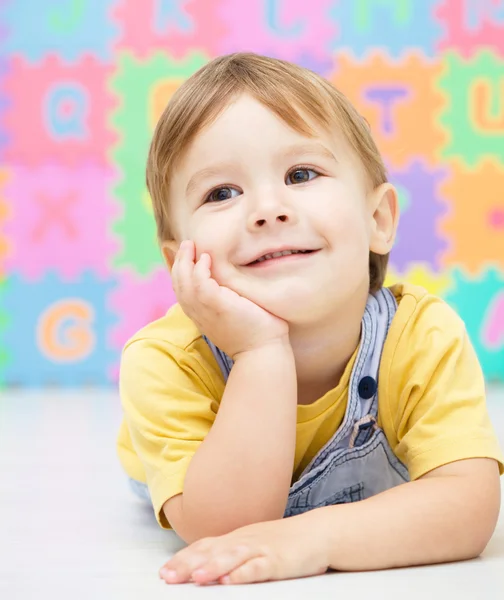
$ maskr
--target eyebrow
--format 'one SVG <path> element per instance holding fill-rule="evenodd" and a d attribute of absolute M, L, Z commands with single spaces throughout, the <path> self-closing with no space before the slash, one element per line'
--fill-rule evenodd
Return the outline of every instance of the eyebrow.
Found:
<path fill-rule="evenodd" d="M 312 143 L 310 144 L 297 144 L 282 150 L 279 154 L 286 158 L 302 155 L 314 155 L 323 156 L 335 162 L 338 162 L 333 153 L 323 145 L 319 143 Z M 186 196 L 192 193 L 202 180 L 219 174 L 225 170 L 231 170 L 236 167 L 236 162 L 223 162 L 215 165 L 204 168 L 196 172 L 190 179 L 186 188 Z"/>
<path fill-rule="evenodd" d="M 224 170 L 230 170 L 237 165 L 232 162 L 223 162 L 213 166 L 207 167 L 200 170 L 195 173 L 190 179 L 187 185 L 186 190 L 186 196 L 191 194 L 194 190 L 199 185 L 200 181 L 213 176 L 220 174 Z"/>
<path fill-rule="evenodd" d="M 287 157 L 295 156 L 300 155 L 320 155 L 330 159 L 336 162 L 338 162 L 334 154 L 327 148 L 323 144 L 317 143 L 312 143 L 308 144 L 297 144 L 290 147 L 285 150 L 282 154 Z"/>

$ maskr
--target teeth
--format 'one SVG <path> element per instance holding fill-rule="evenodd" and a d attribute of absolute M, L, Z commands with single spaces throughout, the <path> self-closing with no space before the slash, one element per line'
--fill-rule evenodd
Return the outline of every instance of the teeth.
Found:
<path fill-rule="evenodd" d="M 298 250 L 284 250 L 286 251 L 276 252 L 271 254 L 267 254 L 257 260 L 256 262 L 262 262 L 269 259 L 275 258 L 292 254 L 303 253 L 308 251 Z"/>

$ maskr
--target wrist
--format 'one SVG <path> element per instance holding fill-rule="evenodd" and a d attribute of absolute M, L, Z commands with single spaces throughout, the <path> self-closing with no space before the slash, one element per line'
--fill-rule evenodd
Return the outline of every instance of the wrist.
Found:
<path fill-rule="evenodd" d="M 334 510 L 329 515 L 327 509 L 336 507 L 333 506 L 329 507 L 320 507 L 289 518 L 299 520 L 300 531 L 304 532 L 310 531 L 309 537 L 301 536 L 310 541 L 312 547 L 308 549 L 310 554 L 316 554 L 319 565 L 325 569 L 334 568 L 332 565 L 334 550 L 334 534 L 332 521 L 334 516 Z"/>
<path fill-rule="evenodd" d="M 246 357 L 254 357 L 256 356 L 266 358 L 264 357 L 288 356 L 293 358 L 293 350 L 290 341 L 289 335 L 285 334 L 284 336 L 270 339 L 236 352 L 230 357 L 236 362 Z"/>

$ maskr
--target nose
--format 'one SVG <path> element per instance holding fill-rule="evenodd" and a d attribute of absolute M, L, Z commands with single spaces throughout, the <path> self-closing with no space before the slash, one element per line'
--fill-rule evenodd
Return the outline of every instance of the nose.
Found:
<path fill-rule="evenodd" d="M 255 203 L 253 210 L 249 213 L 248 224 L 250 230 L 255 230 L 267 228 L 274 228 L 278 226 L 282 223 L 286 223 L 293 224 L 296 218 L 293 210 L 284 203 L 274 199 L 270 199 Z"/>

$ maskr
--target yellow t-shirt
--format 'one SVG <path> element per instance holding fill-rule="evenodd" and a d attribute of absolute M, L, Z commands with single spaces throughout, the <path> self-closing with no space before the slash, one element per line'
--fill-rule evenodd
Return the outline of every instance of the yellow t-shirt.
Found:
<path fill-rule="evenodd" d="M 462 321 L 446 303 L 417 286 L 406 284 L 391 288 L 398 302 L 398 308 L 384 345 L 379 371 L 378 394 L 379 399 L 378 422 L 383 429 L 393 451 L 407 467 L 413 481 L 435 468 L 460 459 L 486 457 L 499 460 L 502 475 L 504 459 L 487 413 L 482 372 Z M 161 527 L 170 528 L 161 507 L 171 497 L 182 492 L 189 463 L 214 422 L 225 387 L 223 376 L 211 351 L 195 325 L 176 303 L 163 317 L 140 330 L 126 345 L 123 352 L 120 375 L 120 392 L 124 415 L 117 442 L 118 457 L 128 476 L 148 484 L 156 517 Z M 355 354 L 348 364 L 338 386 L 310 405 L 298 405 L 295 459 L 293 482 L 340 426 L 347 404 L 349 379 L 355 358 Z"/>

